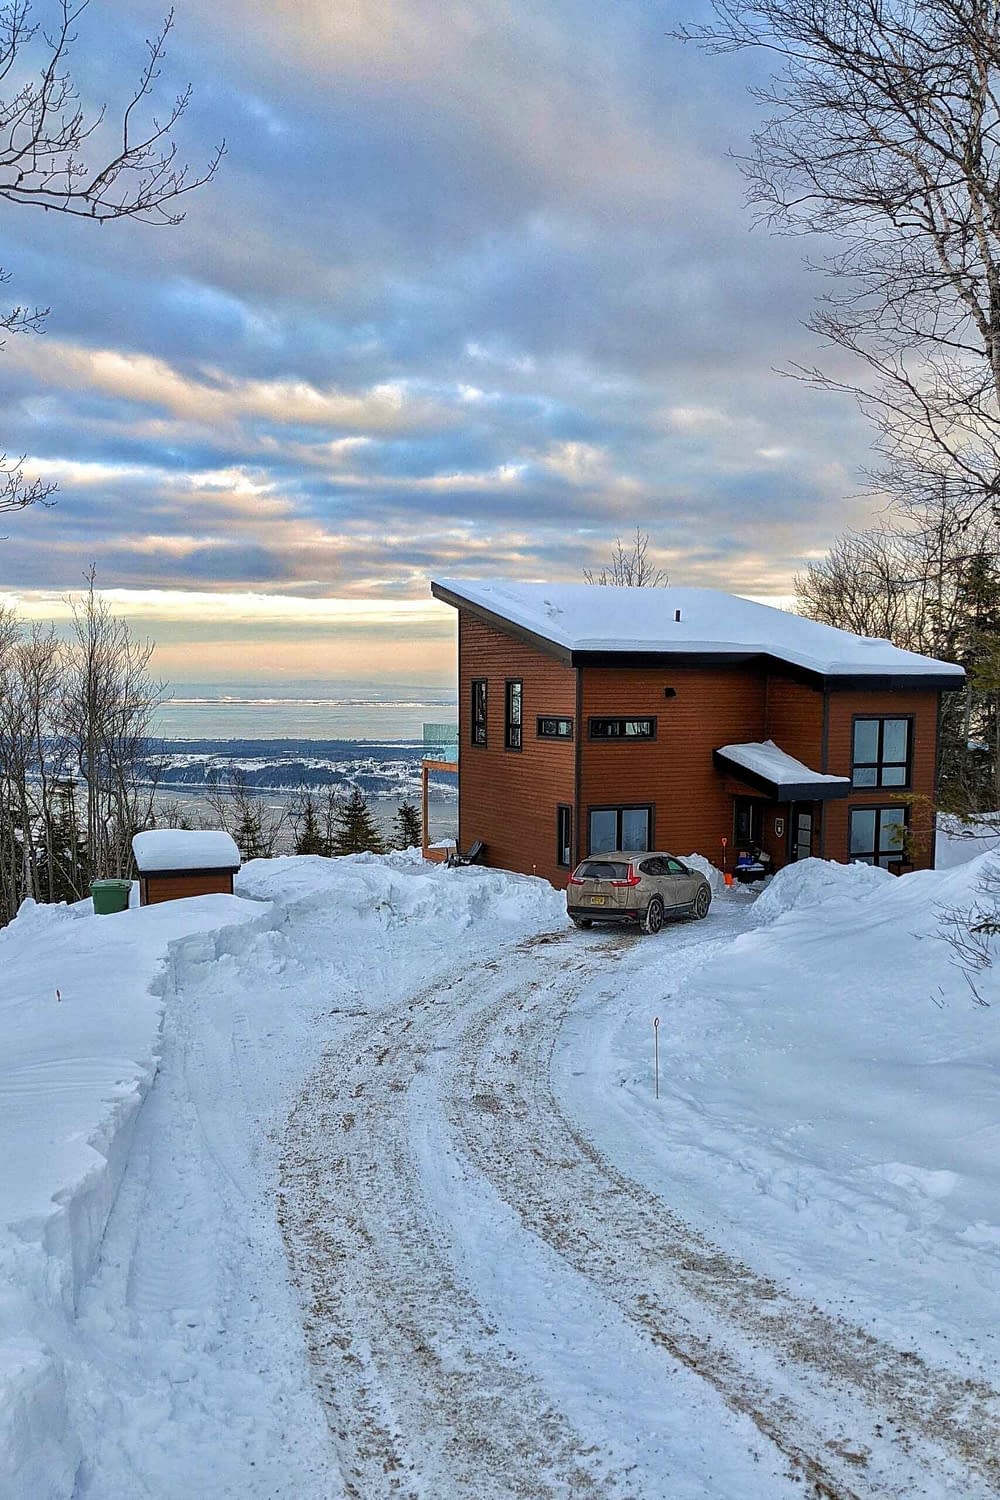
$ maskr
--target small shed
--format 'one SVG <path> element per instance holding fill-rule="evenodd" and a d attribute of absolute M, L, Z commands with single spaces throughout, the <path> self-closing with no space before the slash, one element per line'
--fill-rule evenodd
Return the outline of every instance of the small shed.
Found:
<path fill-rule="evenodd" d="M 175 899 L 215 893 L 232 894 L 234 876 L 241 864 L 240 852 L 233 838 L 224 831 L 157 829 L 138 833 L 133 837 L 132 846 L 140 882 L 140 904 L 144 906 Z"/>

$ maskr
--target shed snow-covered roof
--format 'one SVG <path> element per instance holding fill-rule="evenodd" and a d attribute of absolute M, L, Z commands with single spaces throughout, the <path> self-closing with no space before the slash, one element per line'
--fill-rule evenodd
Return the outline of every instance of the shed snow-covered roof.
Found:
<path fill-rule="evenodd" d="M 887 640 L 866 638 L 722 591 L 698 588 L 622 588 L 598 585 L 521 583 L 508 580 L 440 579 L 431 584 L 435 596 L 457 607 L 464 607 L 549 645 L 574 662 L 596 657 L 637 656 L 770 657 L 824 678 L 928 679 L 940 687 L 959 687 L 965 678 L 962 667 L 898 648 Z"/>
<path fill-rule="evenodd" d="M 851 787 L 850 778 L 817 772 L 785 752 L 771 740 L 726 745 L 715 751 L 716 760 L 737 774 L 748 773 L 751 782 L 761 785 L 778 800 L 827 800 L 847 796 Z"/>
<path fill-rule="evenodd" d="M 229 833 L 213 830 L 156 829 L 138 833 L 133 837 L 132 846 L 137 866 L 141 874 L 169 871 L 202 870 L 238 870 L 241 863 L 240 851 Z"/>

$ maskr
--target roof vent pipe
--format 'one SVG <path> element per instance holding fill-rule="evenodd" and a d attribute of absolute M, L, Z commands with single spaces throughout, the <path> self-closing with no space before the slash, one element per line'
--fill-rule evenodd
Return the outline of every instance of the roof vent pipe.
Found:
<path fill-rule="evenodd" d="M 681 611 L 679 608 L 675 609 L 674 616 L 674 620 L 679 623 L 681 620 Z"/>

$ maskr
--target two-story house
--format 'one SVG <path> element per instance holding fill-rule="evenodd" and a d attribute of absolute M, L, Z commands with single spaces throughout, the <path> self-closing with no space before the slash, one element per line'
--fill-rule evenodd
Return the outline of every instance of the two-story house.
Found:
<path fill-rule="evenodd" d="M 962 668 L 718 591 L 690 588 L 645 589 L 442 579 L 431 584 L 434 595 L 458 610 L 459 738 L 459 843 L 484 842 L 487 863 L 564 883 L 580 857 L 614 848 L 701 852 L 719 865 L 745 847 L 767 852 L 774 868 L 808 856 L 876 863 L 895 870 L 932 864 L 939 697 L 965 683 Z"/>

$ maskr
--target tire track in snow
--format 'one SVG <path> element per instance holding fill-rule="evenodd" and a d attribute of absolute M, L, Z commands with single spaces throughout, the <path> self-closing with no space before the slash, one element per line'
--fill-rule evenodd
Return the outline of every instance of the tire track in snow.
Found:
<path fill-rule="evenodd" d="M 552 1053 L 574 997 L 587 982 L 602 978 L 593 948 L 583 961 L 561 960 L 550 949 L 535 958 L 548 975 L 513 1002 L 501 995 L 479 1009 L 460 1039 L 449 1114 L 451 1125 L 476 1165 L 520 1216 L 526 1228 L 546 1241 L 671 1354 L 712 1382 L 735 1410 L 747 1413 L 823 1496 L 940 1494 L 941 1479 L 964 1500 L 1000 1493 L 1000 1395 L 985 1384 L 931 1368 L 913 1352 L 896 1350 L 864 1331 L 792 1297 L 769 1279 L 736 1261 L 669 1210 L 662 1200 L 617 1170 L 575 1126 L 554 1094 L 549 1076 Z M 687 948 L 697 963 L 718 947 L 699 935 L 676 941 L 673 960 Z M 915 1438 L 933 1446 L 921 1452 Z"/>
<path fill-rule="evenodd" d="M 574 1431 L 477 1303 L 438 1242 L 438 1228 L 422 1195 L 404 1106 L 406 1090 L 442 1033 L 499 967 L 490 961 L 468 966 L 456 980 L 435 984 L 403 1005 L 372 1019 L 328 1055 L 291 1114 L 282 1158 L 279 1219 L 304 1309 L 305 1329 L 318 1388 L 326 1406 L 348 1496 L 366 1500 L 375 1495 L 441 1500 L 448 1496 L 475 1496 L 480 1500 L 562 1496 L 598 1500 L 627 1495 L 605 1460 Z M 503 1004 L 512 1004 L 514 988 L 504 985 Z"/>

